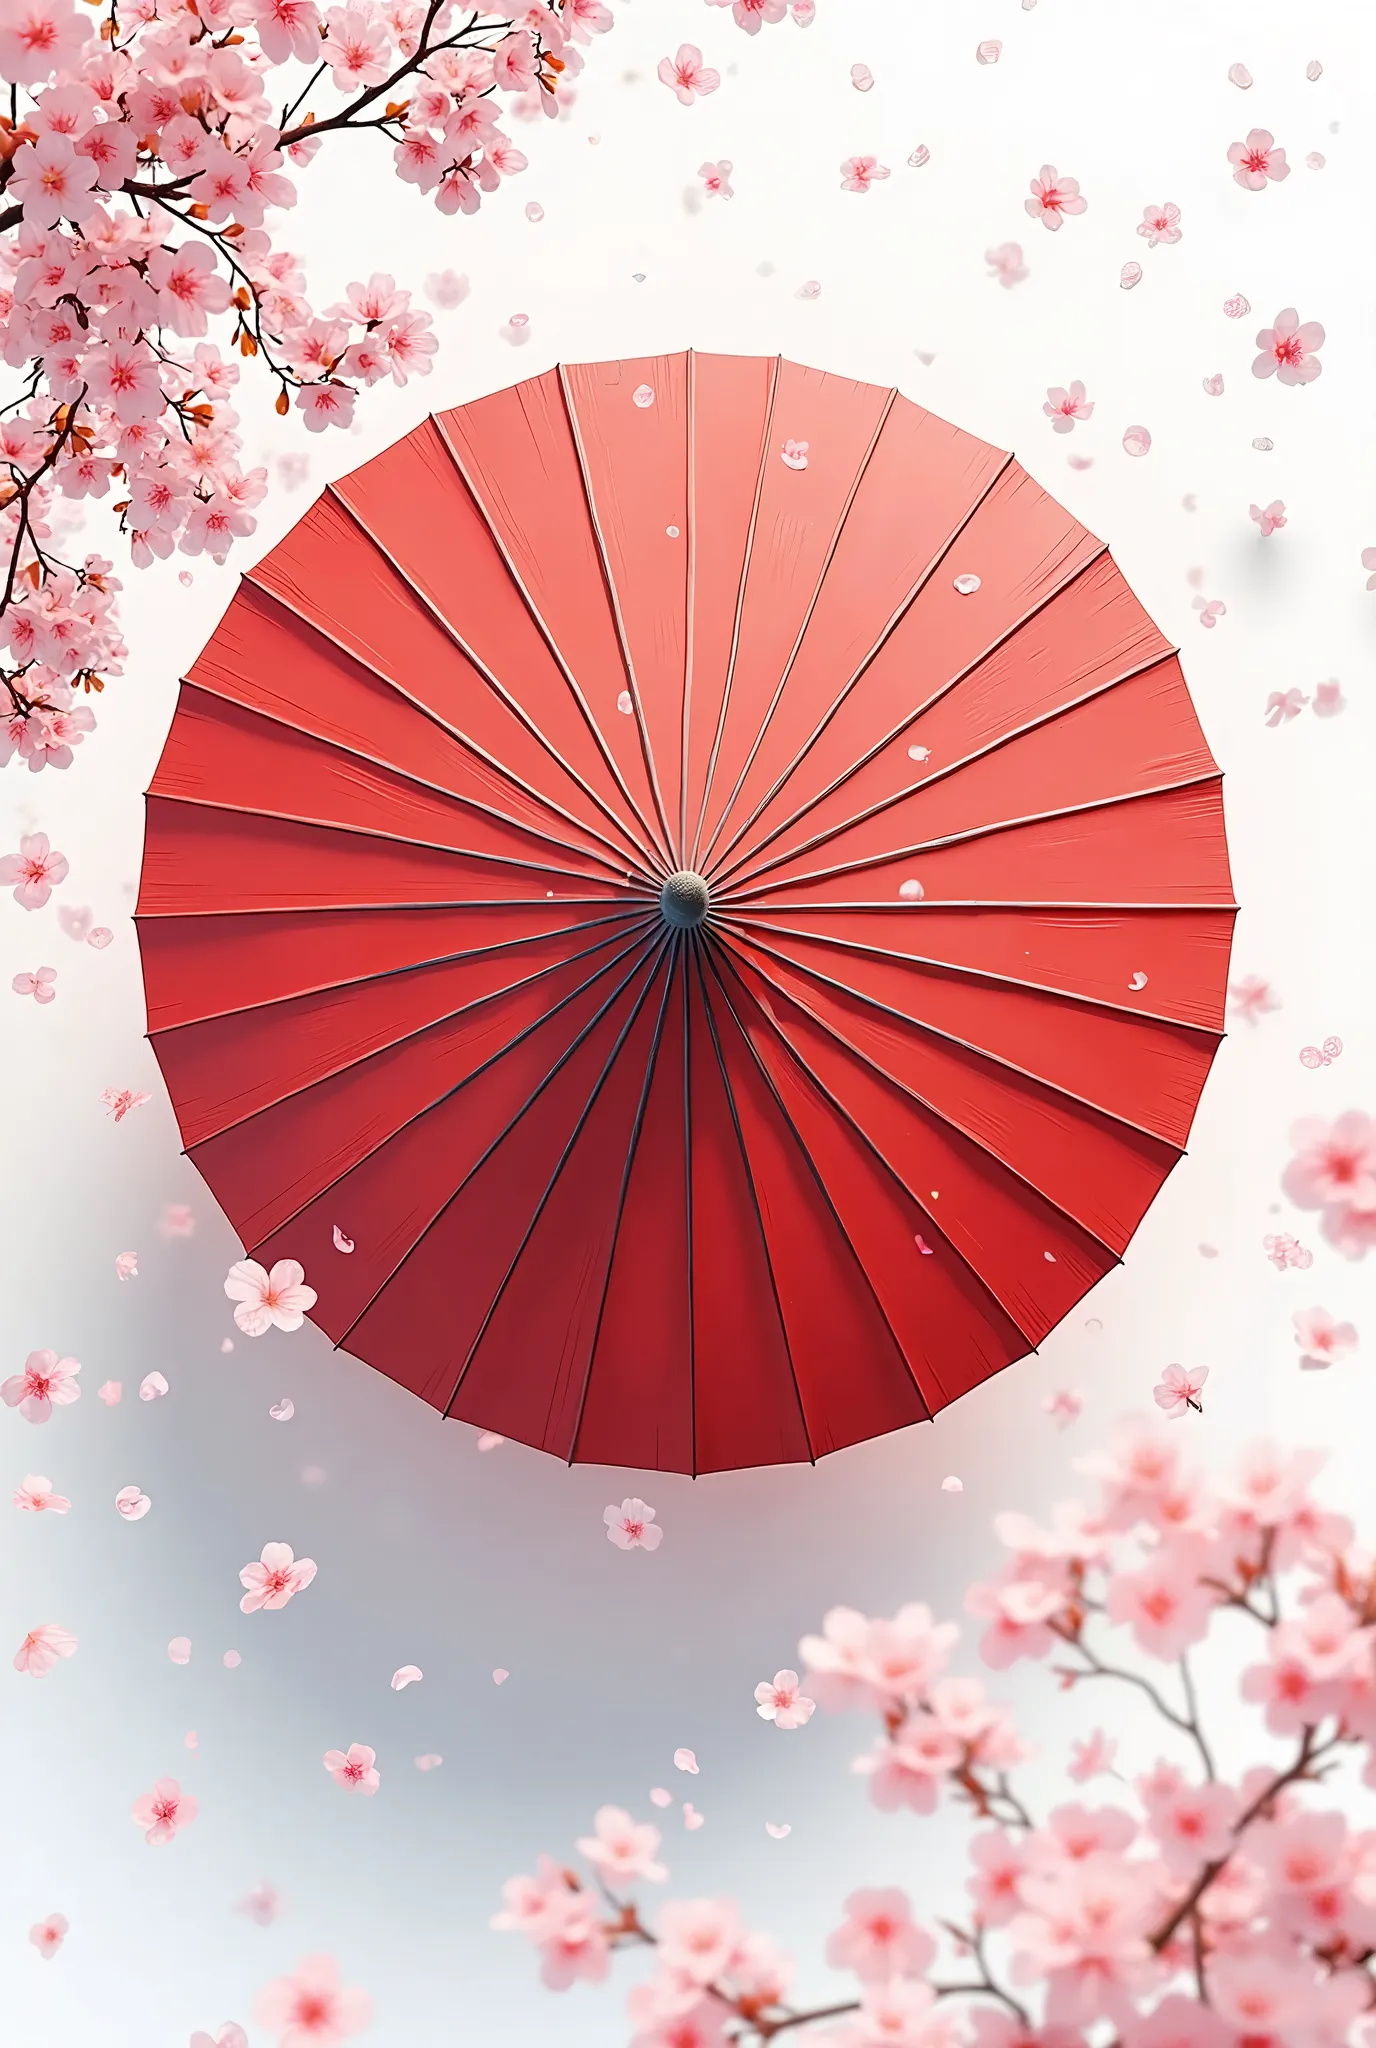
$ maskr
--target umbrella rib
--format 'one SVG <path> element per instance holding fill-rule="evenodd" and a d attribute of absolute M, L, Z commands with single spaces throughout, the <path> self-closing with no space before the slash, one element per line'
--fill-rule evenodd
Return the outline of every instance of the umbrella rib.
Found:
<path fill-rule="evenodd" d="M 596 828 L 576 818 L 550 796 L 539 791 L 431 707 L 410 692 L 374 660 L 366 657 L 277 591 L 258 581 L 253 570 L 240 579 L 261 599 L 274 606 L 410 706 L 423 719 L 485 763 L 517 789 L 603 843 L 622 865 L 628 860 L 643 867 L 644 856 L 609 807 L 578 777 L 476 656 L 441 619 L 437 620 L 461 653 L 528 732 L 621 836 L 620 846 Z M 421 603 L 428 602 L 398 567 L 396 572 Z M 379 545 L 365 529 L 361 529 L 372 546 Z"/>
<path fill-rule="evenodd" d="M 1028 980 L 992 969 L 937 959 L 933 956 L 897 951 L 860 941 L 813 931 L 793 931 L 766 922 L 756 915 L 747 914 L 740 919 L 750 932 L 769 931 L 777 936 L 810 940 L 821 945 L 914 967 L 1014 988 L 1104 1012 L 1129 1020 L 1151 1022 L 1220 1039 L 1224 1034 L 1211 1026 L 1145 1009 L 1136 1009 L 1108 999 Z"/>
<path fill-rule="evenodd" d="M 944 1226 L 832 1090 L 811 1067 L 776 1019 L 770 1020 L 791 1060 L 812 1083 L 838 1116 L 852 1131 L 926 1221 L 933 1234 L 948 1248 L 957 1262 L 970 1276 L 979 1290 L 1032 1352 L 1037 1348 L 1030 1334 L 990 1283 L 954 1241 Z M 945 1391 L 938 1369 L 933 1365 L 933 1375 L 945 1396 Z"/>
<path fill-rule="evenodd" d="M 1102 911 L 1168 913 L 1216 912 L 1236 916 L 1240 907 L 1233 901 L 1219 902 L 1208 900 L 1148 901 L 986 899 L 934 899 L 911 901 L 829 899 L 799 903 L 777 903 L 770 906 L 772 915 L 812 915 L 859 911 L 908 917 L 928 912 L 1004 910 L 1036 912 L 1050 910 L 1094 913 Z"/>
<path fill-rule="evenodd" d="M 571 1466 L 575 1461 L 602 1329 L 629 1186 L 641 1138 L 646 1110 L 660 1051 L 666 1014 L 679 963 L 682 935 L 673 933 L 673 951 L 669 964 L 649 1055 L 620 1185 L 616 1213 L 601 1293 L 575 1418 L 567 1463 Z"/>
<path fill-rule="evenodd" d="M 735 832 L 722 853 L 723 860 L 784 787 L 818 741 L 852 691 L 878 657 L 944 559 L 972 521 L 1016 459 L 1008 453 L 952 529 L 883 628 L 879 636 L 794 757 L 756 807 Z"/>
<path fill-rule="evenodd" d="M 1221 770 L 1214 769 L 1135 791 L 1124 792 L 1021 817 L 988 821 L 981 825 L 908 846 L 893 848 L 862 859 L 853 860 L 778 881 L 758 884 L 750 877 L 731 900 L 738 903 L 782 889 L 810 883 L 971 842 L 1006 831 L 1033 824 L 1048 823 L 1207 784 L 1222 781 Z"/>
<path fill-rule="evenodd" d="M 842 539 L 846 524 L 898 395 L 896 388 L 890 388 L 880 416 L 839 513 L 800 626 L 769 705 L 760 721 L 759 728 L 701 857 L 704 864 L 708 863 L 732 808 L 744 785 L 793 669 Z"/>
<path fill-rule="evenodd" d="M 692 1478 L 698 1475 L 695 1296 L 694 1291 L 694 1207 L 691 1072 L 691 1016 L 688 973 L 688 942 L 685 934 L 680 936 L 677 950 L 682 974 L 683 1105 L 685 1174 L 685 1219 L 686 1283 L 689 1353 L 690 1466 Z"/>
<path fill-rule="evenodd" d="M 526 710 L 439 609 L 332 483 L 325 488 L 373 550 L 386 562 L 412 597 L 495 695 L 571 781 L 576 784 L 642 861 L 648 854 L 609 805 L 561 754 Z M 440 726 L 466 745 L 475 745 L 462 732 L 411 695 L 402 685 L 359 655 L 278 592 L 258 580 L 257 571 L 249 571 L 244 580 L 369 671 Z M 513 783 L 518 779 L 503 765 L 502 771 Z"/>
<path fill-rule="evenodd" d="M 429 1019 L 414 1028 L 363 1053 L 240 1116 L 197 1139 L 187 1155 L 320 1086 L 362 1066 L 383 1053 L 390 1052 L 424 1037 L 427 1032 L 534 984 L 565 966 L 590 958 L 608 943 L 603 939 L 562 961 L 557 961 L 503 987 Z M 610 971 L 638 945 L 651 941 L 652 931 L 633 935 L 619 954 L 614 954 L 584 982 L 526 1027 L 457 1086 L 461 1087 L 492 1063 L 492 1059 L 503 1057 L 530 1032 L 553 1017 L 563 1005 L 592 985 L 603 974 Z M 445 1091 L 418 1116 L 445 1100 L 452 1091 Z M 412 1118 L 396 1128 L 405 1129 Z"/>
<path fill-rule="evenodd" d="M 735 1098 L 706 985 L 702 962 L 703 948 L 694 943 L 693 963 L 697 973 L 704 1011 L 730 1115 L 769 1277 L 771 1293 L 792 1381 L 810 1464 L 815 1466 L 816 1457 L 792 1350 L 762 1212 L 741 1127 Z"/>
<path fill-rule="evenodd" d="M 663 939 L 653 936 L 645 941 L 645 951 L 559 1057 L 518 1110 L 508 1120 L 374 1290 L 333 1345 L 340 1350 L 354 1330 L 400 1273 L 408 1261 L 440 1221 L 458 1197 L 500 1147 L 591 1033 L 595 1030 L 643 966 L 652 944 L 663 945 Z M 450 1089 L 441 1100 L 458 1091 Z"/>
<path fill-rule="evenodd" d="M 991 1284 L 960 1249 L 941 1222 L 871 1138 L 857 1119 L 811 1067 L 776 1019 L 771 1019 L 780 1040 L 797 1066 L 813 1083 L 835 1111 L 856 1134 L 906 1195 L 996 1308 L 1034 1353 L 1037 1347 L 1030 1334 Z M 888 1074 L 818 1019 L 813 1020 L 861 1063 L 870 1067 L 884 1079 L 962 1137 L 967 1135 L 947 1117 Z M 1038 1201 L 1054 1209 L 1059 1206 L 1029 1182 L 1024 1182 Z M 761 969 L 762 976 L 784 999 L 804 1008 Z M 989 1154 L 998 1166 L 1016 1180 L 1023 1181 L 1023 1177 L 994 1154 Z M 1117 1265 L 1123 1262 L 1109 1247 L 1104 1247 Z M 979 1150 L 988 1151 L 976 1140 L 970 1140 Z"/>
<path fill-rule="evenodd" d="M 758 853 L 847 783 L 953 691 L 978 673 L 984 664 L 1109 553 L 1106 543 L 1102 543 L 962 668 L 934 688 L 920 705 L 916 706 L 819 791 L 796 808 L 749 851 Z M 757 818 L 776 794 L 782 790 L 870 664 L 871 656 L 835 703 L 798 756 L 754 814 Z M 735 863 L 734 872 L 751 856 L 747 852 Z M 1153 659 L 1163 659 L 1179 650 L 1169 649 Z M 739 840 L 754 819 L 743 825 Z"/>
<path fill-rule="evenodd" d="M 679 828 L 676 855 L 680 870 L 687 861 L 687 818 L 692 687 L 695 652 L 697 466 L 696 461 L 697 395 L 696 352 L 690 348 L 687 352 L 686 391 L 686 559 L 684 681 L 681 703 L 679 783 L 680 787 Z"/>
<path fill-rule="evenodd" d="M 815 1160 L 763 1059 L 744 1027 L 714 954 L 708 949 L 708 960 L 727 1007 L 765 1085 L 796 1144 L 837 1230 L 847 1247 L 868 1292 L 907 1370 L 924 1412 L 922 1419 L 933 1420 L 932 1412 L 903 1343 L 888 1314 L 866 1267 L 837 1209 Z"/>
<path fill-rule="evenodd" d="M 1147 1138 L 1182 1157 L 1186 1149 L 1153 1129 L 1049 1080 L 992 1051 L 905 1012 L 899 1010 L 860 990 L 791 959 L 763 942 L 751 939 L 748 932 L 736 935 L 738 940 L 785 966 L 916 1031 L 956 1047 L 1115 1124 Z M 840 1033 L 829 1026 L 763 967 L 752 961 L 768 984 L 807 1013 L 861 1058 L 867 1057 Z M 984 1150 L 990 1149 L 970 1133 L 963 1133 Z M 1221 1042 L 1222 1034 L 1211 1034 Z M 990 1156 L 998 1159 L 1000 1155 L 990 1151 Z M 933 1107 L 933 1114 L 944 1114 Z"/>
<path fill-rule="evenodd" d="M 667 931 L 662 937 L 644 986 L 637 996 L 554 1168 L 468 1350 L 442 1414 L 448 1416 L 509 1285 L 609 1077 L 644 1006 L 670 943 Z"/>
<path fill-rule="evenodd" d="M 660 828 L 664 836 L 662 852 L 671 869 L 674 863 L 672 830 L 666 812 L 643 709 L 640 690 L 604 534 L 593 493 L 582 431 L 563 364 L 556 365 L 557 379 L 576 454 L 588 520 L 598 552 L 602 575 L 632 702 L 643 761 Z"/>
<path fill-rule="evenodd" d="M 434 423 L 451 461 L 489 531 L 514 586 L 565 681 L 598 752 L 645 840 L 629 834 L 640 843 L 643 856 L 654 866 L 657 858 L 653 850 L 653 832 L 640 810 L 576 680 L 569 665 L 519 571 L 483 499 L 441 420 L 435 417 Z"/>
<path fill-rule="evenodd" d="M 1126 683 L 1178 660 L 1173 652 L 1154 656 L 1092 686 L 1081 694 L 988 739 L 973 750 L 912 783 L 766 861 L 746 867 L 760 847 L 742 856 L 736 867 L 717 877 L 714 885 L 721 890 L 743 869 L 747 870 L 743 878 L 750 881 L 809 852 L 904 801 L 954 777 L 1019 740 L 1051 726 L 1063 718 L 1108 695 Z"/>
<path fill-rule="evenodd" d="M 767 469 L 768 451 L 773 439 L 775 411 L 783 359 L 777 355 L 773 360 L 764 429 L 761 440 L 759 464 L 738 588 L 730 649 L 715 733 L 710 751 L 696 826 L 691 866 L 697 870 L 701 843 L 717 762 L 724 733 L 739 649 L 746 593 L 752 562 Z"/>
<path fill-rule="evenodd" d="M 585 883 L 599 881 L 601 877 L 582 874 L 576 869 L 557 867 L 507 854 L 487 853 L 478 849 L 451 846 L 444 843 L 325 818 L 304 817 L 294 813 L 193 796 L 151 788 L 146 797 L 164 803 L 303 826 L 312 830 L 328 831 L 464 858 Z"/>
<path fill-rule="evenodd" d="M 618 911 L 607 916 L 497 942 L 487 946 L 459 949 L 404 962 L 392 967 L 312 985 L 258 1001 L 248 1002 L 150 1029 L 144 1035 L 151 1042 L 200 1025 L 254 1014 L 302 999 L 375 984 L 432 967 L 452 964 L 459 960 L 473 960 L 523 948 L 546 938 L 571 936 L 619 922 L 626 914 Z"/>
<path fill-rule="evenodd" d="M 475 910 L 497 908 L 547 908 L 552 899 L 561 907 L 601 905 L 608 900 L 605 895 L 582 897 L 539 898 L 413 899 L 389 902 L 312 903 L 264 908 L 260 906 L 227 906 L 206 910 L 138 911 L 131 913 L 132 921 L 155 923 L 179 920 L 224 917 L 232 918 L 293 916 L 345 912 L 352 914 L 388 914 L 398 911 L 431 910 Z"/>
<path fill-rule="evenodd" d="M 477 747 L 471 751 L 531 799 L 607 849 L 606 854 L 571 843 L 491 805 L 462 794 L 343 741 L 315 733 L 259 706 L 251 706 L 190 677 L 182 679 L 181 688 L 229 705 L 346 758 L 362 762 L 409 785 L 441 797 L 459 809 L 472 811 L 525 833 L 545 845 L 600 862 L 621 881 L 626 878 L 628 858 L 600 833 L 585 825 L 505 772 Z"/>

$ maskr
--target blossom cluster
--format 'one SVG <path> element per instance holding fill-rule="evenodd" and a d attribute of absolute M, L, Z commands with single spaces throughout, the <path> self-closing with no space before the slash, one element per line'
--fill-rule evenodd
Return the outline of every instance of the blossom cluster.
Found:
<path fill-rule="evenodd" d="M 1360 1259 L 1376 1242 L 1376 1120 L 1360 1111 L 1347 1111 L 1330 1123 L 1320 1118 L 1301 1118 L 1293 1125 L 1289 1136 L 1295 1152 L 1282 1177 L 1282 1191 L 1301 1210 L 1320 1210 L 1320 1226 L 1324 1237 L 1349 1259 Z"/>
<path fill-rule="evenodd" d="M 103 500 L 136 567 L 179 551 L 223 561 L 233 542 L 253 531 L 267 472 L 244 467 L 234 389 L 247 362 L 275 383 L 278 414 L 298 408 L 309 431 L 350 424 L 359 389 L 428 372 L 436 344 L 431 318 L 385 273 L 349 285 L 338 304 L 313 305 L 300 259 L 278 241 L 274 219 L 296 203 L 296 177 L 334 136 L 372 130 L 389 143 L 397 177 L 427 193 L 441 213 L 469 212 L 527 161 L 499 124 L 501 93 L 516 110 L 556 114 L 582 64 L 581 44 L 612 25 L 604 0 L 533 0 L 505 15 L 444 0 L 357 0 L 321 8 L 315 0 L 137 0 L 92 11 L 72 0 L 0 0 L 0 73 L 12 88 L 9 114 L 0 117 L 0 354 L 19 387 L 0 416 L 0 759 L 64 768 L 94 721 L 89 701 L 124 662 L 113 559 L 91 551 L 69 561 L 63 551 L 85 500 Z"/>
<path fill-rule="evenodd" d="M 543 1858 L 535 1875 L 511 1879 L 494 1925 L 528 1935 L 550 1987 L 604 1978 L 616 1949 L 651 1946 L 657 1969 L 628 1999 L 635 2048 L 713 2048 L 801 2029 L 833 2048 L 1369 2048 L 1376 2042 L 1376 1830 L 1357 1826 L 1353 1787 L 1327 1783 L 1346 1764 L 1376 1788 L 1376 1562 L 1345 1517 L 1326 1510 L 1310 1492 L 1322 1455 L 1257 1443 L 1228 1471 L 1206 1478 L 1190 1469 L 1182 1441 L 1133 1422 L 1110 1449 L 1082 1461 L 1098 1497 L 1059 1505 L 1046 1528 L 1017 1512 L 996 1518 L 1006 1562 L 965 1597 L 986 1666 L 1045 1663 L 1062 1690 L 1113 1684 L 1155 1712 L 1159 1745 L 1126 1720 L 1071 1744 L 1065 1797 L 1039 1816 L 1015 1773 L 1033 1754 L 1010 1712 L 950 1665 L 960 1631 L 916 1603 L 883 1620 L 839 1607 L 799 1646 L 808 1688 L 824 1710 L 872 1712 L 881 1732 L 855 1765 L 879 1808 L 927 1815 L 954 1798 L 974 1821 L 964 1899 L 925 1925 L 901 1889 L 860 1890 L 849 1897 L 825 1958 L 856 1981 L 852 1993 L 809 2008 L 789 2004 L 792 1966 L 722 1898 L 671 1902 L 650 1923 L 626 1888 L 666 1879 L 657 1829 L 609 1807 L 578 1847 L 593 1880 Z M 1226 1661 L 1235 1674 L 1208 1699 L 1190 1660 L 1205 1639 L 1230 1627 L 1243 1632 Z M 1098 1799 L 1078 1789 L 1101 1778 L 1111 1787 Z"/>

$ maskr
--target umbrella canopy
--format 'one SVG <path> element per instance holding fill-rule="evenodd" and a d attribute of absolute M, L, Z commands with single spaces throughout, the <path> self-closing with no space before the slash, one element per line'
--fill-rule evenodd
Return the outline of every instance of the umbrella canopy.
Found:
<path fill-rule="evenodd" d="M 573 1460 L 694 1472 L 804 1460 L 926 1418 L 1034 1347 L 1119 1258 L 1182 1147 L 1219 1038 L 1233 914 L 1220 785 L 1176 656 L 1099 542 L 1011 458 L 894 393 L 779 360 L 689 355 L 564 367 L 435 418 L 331 488 L 248 577 L 185 682 L 150 792 L 139 918 L 151 1037 L 192 1158 L 255 1260 L 300 1259 L 328 1336 L 441 1411 Z"/>

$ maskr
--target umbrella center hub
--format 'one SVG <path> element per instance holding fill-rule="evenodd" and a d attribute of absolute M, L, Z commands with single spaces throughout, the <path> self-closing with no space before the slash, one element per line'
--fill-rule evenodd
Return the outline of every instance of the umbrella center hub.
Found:
<path fill-rule="evenodd" d="M 706 917 L 711 901 L 709 887 L 704 878 L 692 871 L 679 871 L 668 877 L 663 884 L 660 894 L 661 911 L 666 924 L 677 930 L 690 930 L 699 927 Z"/>

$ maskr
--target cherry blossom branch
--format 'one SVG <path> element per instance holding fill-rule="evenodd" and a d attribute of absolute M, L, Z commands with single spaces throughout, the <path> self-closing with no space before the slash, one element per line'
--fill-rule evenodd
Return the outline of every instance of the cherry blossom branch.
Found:
<path fill-rule="evenodd" d="M 1180 1714 L 1169 1703 L 1154 1684 L 1142 1675 L 1123 1668 L 1106 1664 L 1092 1651 L 1079 1634 L 1069 1631 L 1053 1619 L 1047 1624 L 1051 1631 L 1087 1660 L 1084 1668 L 1078 1669 L 1056 1666 L 1052 1669 L 1070 1685 L 1095 1677 L 1105 1677 L 1131 1685 L 1146 1697 L 1166 1721 L 1194 1742 L 1207 1776 L 1211 1781 L 1215 1775 L 1214 1763 L 1205 1737 L 1192 1713 Z"/>

